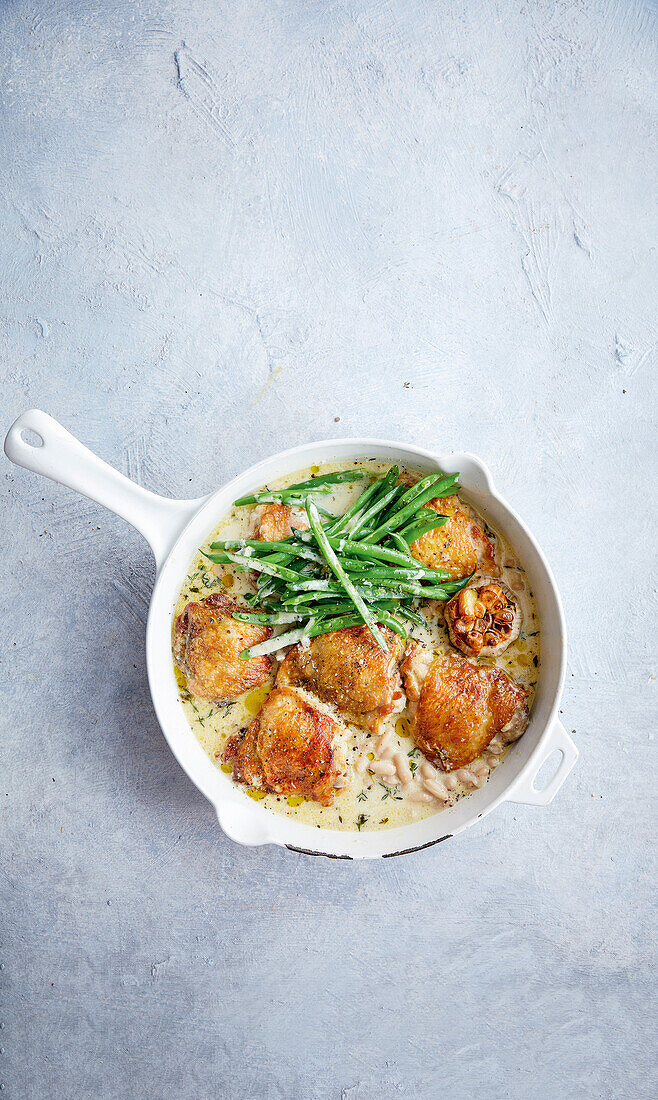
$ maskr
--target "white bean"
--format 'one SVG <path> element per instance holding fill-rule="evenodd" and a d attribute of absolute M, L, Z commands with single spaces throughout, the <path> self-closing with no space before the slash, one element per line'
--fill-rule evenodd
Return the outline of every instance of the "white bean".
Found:
<path fill-rule="evenodd" d="M 370 762 L 367 755 L 363 754 L 359 756 L 355 763 L 355 770 L 360 774 L 364 774 Z"/>
<path fill-rule="evenodd" d="M 438 779 L 425 779 L 425 787 L 428 792 L 437 798 L 447 802 L 449 796 L 448 792 L 444 784 Z"/>
<path fill-rule="evenodd" d="M 444 780 L 446 787 L 450 790 L 454 790 L 458 786 L 459 782 L 456 773 L 450 773 L 445 776 Z"/>
<path fill-rule="evenodd" d="M 473 776 L 479 779 L 482 779 L 487 777 L 489 773 L 489 766 L 484 760 L 478 759 L 471 764 L 471 772 Z"/>
<path fill-rule="evenodd" d="M 370 763 L 370 770 L 376 774 L 383 776 L 391 776 L 396 774 L 396 767 L 391 761 L 376 760 L 371 762 Z"/>
<path fill-rule="evenodd" d="M 426 803 L 432 800 L 432 795 L 425 791 L 420 789 L 417 789 L 410 792 L 407 797 L 413 802 L 422 802 Z"/>
<path fill-rule="evenodd" d="M 469 768 L 465 767 L 460 769 L 454 773 L 459 782 L 466 786 L 475 786 L 474 778 Z"/>
<path fill-rule="evenodd" d="M 389 730 L 380 736 L 378 743 L 378 752 L 382 753 L 391 747 L 393 738 L 392 730 Z"/>
<path fill-rule="evenodd" d="M 424 761 L 420 766 L 420 770 L 422 777 L 431 779 L 436 776 L 436 770 L 428 761 Z"/>
<path fill-rule="evenodd" d="M 406 783 L 410 782 L 412 778 L 412 773 L 407 758 L 403 752 L 396 752 L 393 756 L 393 761 L 397 770 L 397 773 L 402 783 Z"/>

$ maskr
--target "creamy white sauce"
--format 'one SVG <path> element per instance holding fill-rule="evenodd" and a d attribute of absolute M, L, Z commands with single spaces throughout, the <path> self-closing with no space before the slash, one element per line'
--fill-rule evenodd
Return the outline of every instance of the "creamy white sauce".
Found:
<path fill-rule="evenodd" d="M 293 797 L 240 789 L 272 810 L 320 828 L 366 831 L 403 826 L 438 812 L 486 781 L 488 771 L 501 763 L 505 751 L 496 754 L 496 739 L 480 759 L 448 780 L 455 786 L 448 792 L 449 802 L 431 796 L 422 773 L 430 771 L 423 756 L 407 733 L 408 709 L 383 720 L 378 735 L 349 726 L 348 765 L 343 788 L 338 791 L 331 807 Z M 540 637 L 535 601 L 526 584 L 524 569 L 504 536 L 479 516 L 478 520 L 491 540 L 503 583 L 513 590 L 523 611 L 523 626 L 518 640 L 497 658 L 485 658 L 476 663 L 498 666 L 528 691 L 531 704 L 539 673 Z M 230 736 L 246 728 L 258 712 L 273 685 L 273 681 L 250 692 L 231 704 L 219 707 L 190 696 L 183 674 L 176 668 L 182 706 L 193 732 L 215 765 L 231 771 L 222 761 L 225 743 Z M 193 560 L 175 609 L 176 618 L 190 599 L 198 601 L 217 590 L 240 602 L 240 596 L 253 589 L 247 574 L 234 572 L 231 566 L 214 565 L 199 552 Z M 210 543 L 221 539 L 253 537 L 257 524 L 258 508 L 233 508 L 212 531 L 201 549 L 210 552 Z M 439 605 L 431 602 L 423 607 L 428 629 L 410 625 L 409 635 L 435 652 L 454 653 Z M 283 488 L 316 475 L 359 466 L 378 477 L 390 468 L 390 464 L 364 461 L 308 467 L 268 484 L 268 488 Z M 323 508 L 341 515 L 369 483 L 364 479 L 332 487 L 332 492 L 319 498 Z M 371 765 L 391 760 L 395 753 L 403 753 L 414 776 L 411 783 L 403 785 L 371 772 Z M 438 771 L 438 779 L 445 783 L 446 776 Z"/>

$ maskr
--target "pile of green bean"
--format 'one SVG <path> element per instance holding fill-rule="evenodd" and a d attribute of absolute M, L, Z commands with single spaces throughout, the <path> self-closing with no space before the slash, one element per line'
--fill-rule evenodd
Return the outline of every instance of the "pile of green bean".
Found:
<path fill-rule="evenodd" d="M 238 571 L 257 573 L 256 592 L 245 595 L 246 602 L 259 611 L 236 612 L 233 617 L 240 621 L 274 626 L 299 624 L 243 652 L 243 658 L 258 656 L 324 633 L 365 623 L 382 649 L 388 649 L 378 623 L 407 638 L 407 624 L 425 624 L 417 609 L 420 600 L 432 599 L 445 600 L 466 585 L 469 577 L 454 582 L 446 571 L 425 568 L 410 552 L 410 544 L 421 535 L 446 523 L 447 518 L 424 506 L 432 499 L 456 494 L 458 475 L 431 474 L 410 487 L 398 483 L 399 468 L 395 465 L 382 476 L 375 478 L 344 514 L 338 517 L 322 508 L 311 498 L 329 493 L 333 484 L 356 481 L 369 476 L 363 469 L 352 469 L 318 476 L 283 490 L 257 492 L 236 500 L 236 506 L 280 502 L 306 510 L 309 530 L 293 530 L 291 537 L 273 542 L 250 539 L 238 539 L 213 542 L 207 558 L 214 562 L 231 565 Z"/>

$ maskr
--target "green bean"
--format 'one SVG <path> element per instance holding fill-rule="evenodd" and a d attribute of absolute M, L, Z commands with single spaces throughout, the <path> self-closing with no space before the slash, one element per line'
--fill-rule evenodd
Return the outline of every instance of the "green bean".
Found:
<path fill-rule="evenodd" d="M 275 579 L 260 574 L 257 584 L 256 599 L 258 603 L 264 606 L 270 606 L 271 602 L 281 598 L 282 592 L 279 582 Z"/>
<path fill-rule="evenodd" d="M 267 564 L 287 566 L 294 560 L 294 556 L 290 554 L 280 553 L 270 553 L 256 559 Z M 251 560 L 255 557 L 251 554 L 243 555 Z"/>
<path fill-rule="evenodd" d="M 355 583 L 360 584 L 365 580 L 372 581 L 378 583 L 385 581 L 397 583 L 415 581 L 423 579 L 424 569 L 407 570 L 399 569 L 390 569 L 373 567 L 365 571 L 358 571 L 357 575 L 353 577 Z"/>
<path fill-rule="evenodd" d="M 371 528 L 375 526 L 374 517 L 380 511 L 384 512 L 382 518 L 395 508 L 404 491 L 404 485 L 398 484 L 399 468 L 395 465 L 379 483 L 379 490 L 368 509 L 368 515 L 364 524 L 359 520 L 357 529 Z M 353 533 L 357 528 L 356 524 L 349 536 L 354 537 Z M 373 511 L 375 505 L 383 505 Z"/>
<path fill-rule="evenodd" d="M 282 490 L 272 491 L 266 490 L 242 497 L 234 501 L 234 506 L 243 506 L 256 504 L 283 503 L 293 507 L 298 507 L 303 508 L 308 494 L 311 490 L 306 490 L 304 494 L 287 490 Z M 327 494 L 330 490 L 321 486 L 314 492 Z"/>
<path fill-rule="evenodd" d="M 319 595 L 329 593 L 333 595 L 345 595 L 345 587 L 339 581 L 330 581 L 325 578 L 311 578 L 311 579 L 290 585 L 291 592 L 305 594 L 315 593 Z M 359 581 L 358 585 L 354 586 L 357 594 L 367 600 L 375 599 L 382 595 L 388 597 L 389 593 L 379 585 L 374 584 L 367 580 Z"/>
<path fill-rule="evenodd" d="M 236 539 L 212 542 L 210 548 L 220 550 L 238 552 L 247 548 L 259 554 L 275 552 L 293 555 L 297 552 L 295 544 L 292 537 L 284 540 L 274 541 L 269 541 L 253 539 Z"/>
<path fill-rule="evenodd" d="M 254 624 L 278 625 L 287 623 L 298 622 L 304 616 L 288 612 L 267 613 L 263 614 L 242 612 L 233 612 L 232 618 L 238 621 Z"/>
<path fill-rule="evenodd" d="M 293 593 L 316 592 L 337 592 L 342 591 L 341 587 L 337 583 L 325 577 L 314 577 L 307 580 L 300 577 L 297 582 L 291 584 L 290 588 Z"/>
<path fill-rule="evenodd" d="M 307 637 L 311 637 L 362 624 L 362 619 L 360 615 L 355 614 L 342 616 L 328 620 L 312 621 L 304 626 L 284 633 L 244 650 L 241 654 L 242 658 L 247 659 L 276 651 L 286 646 L 294 644 Z"/>
<path fill-rule="evenodd" d="M 397 532 L 390 532 L 389 537 L 393 542 L 401 553 L 408 559 L 412 561 L 416 561 L 411 554 L 408 545 L 402 536 Z"/>
<path fill-rule="evenodd" d="M 408 638 L 408 632 L 402 623 L 401 623 L 392 615 L 384 611 L 380 611 L 376 614 L 378 619 L 383 625 L 387 626 L 405 640 Z"/>
<path fill-rule="evenodd" d="M 428 488 L 434 488 L 434 497 L 438 497 L 442 495 L 442 488 L 448 488 L 457 482 L 459 474 L 445 475 L 441 473 L 435 473 L 427 476 L 416 483 L 409 488 L 401 499 L 401 504 L 406 505 L 412 503 L 416 498 L 425 493 Z"/>
<path fill-rule="evenodd" d="M 291 539 L 276 541 L 270 541 L 250 539 L 235 539 L 210 543 L 212 548 L 227 551 L 241 551 L 249 548 L 252 552 L 249 557 L 256 555 L 260 559 L 280 564 L 288 564 L 299 558 L 324 565 L 324 560 L 321 555 L 309 547 L 296 542 Z M 229 559 L 224 555 L 212 555 L 212 561 L 221 559 L 227 563 Z"/>
<path fill-rule="evenodd" d="M 308 547 L 300 544 L 296 549 L 297 556 L 305 560 L 324 566 L 324 560 L 320 554 Z"/>
<path fill-rule="evenodd" d="M 350 627 L 362 625 L 362 620 L 360 616 L 356 615 L 345 615 L 334 618 L 325 620 L 310 632 L 310 636 L 316 636 L 322 633 L 332 632 L 336 630 L 345 629 Z M 377 619 L 405 638 L 407 633 L 401 624 L 385 611 L 381 610 L 375 612 Z"/>
<path fill-rule="evenodd" d="M 281 607 L 286 611 L 307 615 L 312 613 L 309 609 L 319 603 L 321 614 L 325 614 L 327 608 L 338 602 L 344 602 L 347 610 L 354 605 L 346 598 L 342 601 L 340 599 L 341 593 L 335 592 L 306 592 L 282 600 Z M 373 608 L 381 607 L 386 610 L 392 610 L 397 604 L 398 599 L 409 599 L 408 594 L 402 593 L 398 596 L 394 592 L 381 590 L 371 604 Z"/>
<path fill-rule="evenodd" d="M 373 531 L 368 533 L 363 541 L 376 543 L 385 535 L 404 526 L 409 519 L 412 518 L 425 502 L 432 498 L 435 487 L 431 486 L 410 503 L 406 505 L 390 517 L 387 517 L 386 521 Z"/>
<path fill-rule="evenodd" d="M 379 588 L 385 590 L 392 589 L 400 593 L 419 597 L 439 599 L 440 600 L 448 598 L 448 590 L 443 586 L 437 586 L 429 585 L 425 587 L 413 582 L 382 580 L 378 582 Z"/>
<path fill-rule="evenodd" d="M 441 479 L 439 475 L 431 475 L 414 486 L 404 494 L 399 503 L 404 505 L 391 515 L 387 515 L 384 521 L 374 532 L 370 532 L 366 537 L 366 541 L 377 542 L 383 535 L 401 527 L 429 500 L 439 498 L 443 495 L 451 495 L 457 491 L 455 483 L 459 475 L 453 475 Z"/>
<path fill-rule="evenodd" d="M 242 506 L 259 503 L 269 503 L 277 501 L 304 506 L 304 497 L 299 497 L 299 493 L 326 493 L 330 492 L 328 485 L 357 480 L 367 476 L 366 470 L 353 469 L 319 476 L 279 490 L 267 490 L 247 495 L 238 499 L 234 502 L 234 506 Z"/>
<path fill-rule="evenodd" d="M 372 504 L 354 523 L 350 532 L 350 539 L 356 538 L 359 530 L 370 528 L 370 521 L 380 512 L 386 507 L 393 498 L 398 496 L 398 487 L 394 486 L 377 498 Z"/>
<path fill-rule="evenodd" d="M 327 474 L 322 474 L 289 487 L 287 491 L 298 491 L 313 488 L 320 484 L 336 484 L 349 481 L 359 480 L 369 475 L 366 470 L 362 469 L 354 468 Z"/>
<path fill-rule="evenodd" d="M 317 608 L 312 607 L 307 604 L 300 604 L 296 610 L 288 612 L 298 617 L 306 618 L 315 616 L 319 614 L 323 617 L 346 613 L 353 611 L 353 604 L 348 598 L 341 600 L 332 595 L 333 602 L 329 601 L 323 602 L 319 613 Z M 369 608 L 376 616 L 384 612 L 397 610 L 397 602 L 393 600 L 381 600 L 369 604 Z"/>
<path fill-rule="evenodd" d="M 238 572 L 243 572 L 260 571 L 260 567 L 257 563 L 263 561 L 267 564 L 269 562 L 275 565 L 282 564 L 293 559 L 288 555 L 269 555 L 269 557 L 259 558 L 247 555 L 243 558 L 229 552 L 211 554 L 201 551 L 202 554 L 209 560 L 215 563 L 226 564 L 234 564 Z"/>
<path fill-rule="evenodd" d="M 263 572 L 273 577 L 288 581 L 296 581 L 300 579 L 302 575 L 298 572 L 279 564 L 272 564 L 264 560 L 249 556 L 244 557 L 240 555 L 227 552 L 226 556 L 228 557 L 229 561 L 238 566 L 249 571 Z"/>
<path fill-rule="evenodd" d="M 378 546 L 374 546 L 366 542 L 353 542 L 349 539 L 341 538 L 335 539 L 331 537 L 330 542 L 332 546 L 340 552 L 346 551 L 350 554 L 358 557 L 378 559 L 407 567 L 410 565 L 410 556 L 395 550 Z M 441 570 L 432 570 L 424 568 L 423 573 L 425 578 L 438 580 L 449 577 L 451 573 Z"/>
<path fill-rule="evenodd" d="M 322 553 L 332 571 L 339 580 L 380 647 L 383 651 L 387 651 L 385 640 L 379 629 L 375 620 L 369 611 L 364 601 L 346 572 L 341 565 L 321 525 L 318 510 L 310 499 L 306 504 L 306 509 L 310 525 Z"/>
<path fill-rule="evenodd" d="M 308 603 L 336 600 L 337 591 L 324 591 L 312 590 L 310 591 L 300 591 L 286 597 L 281 601 L 286 610 L 294 610 Z"/>
<path fill-rule="evenodd" d="M 475 571 L 474 571 L 466 577 L 451 581 L 442 585 L 449 594 L 453 594 L 459 591 L 468 585 L 473 576 Z"/>
<path fill-rule="evenodd" d="M 399 473 L 399 467 L 396 465 L 388 469 L 385 474 L 376 478 L 371 488 L 374 494 L 369 498 L 367 503 L 371 504 L 395 484 Z M 359 498 L 359 511 L 363 511 L 363 498 Z"/>
<path fill-rule="evenodd" d="M 343 558 L 342 563 L 345 569 L 349 572 L 363 572 L 375 567 L 378 564 L 374 559 L 366 560 L 349 559 Z"/>
<path fill-rule="evenodd" d="M 312 562 L 320 565 L 324 565 L 324 560 L 319 554 L 308 547 L 299 545 L 291 547 L 289 552 L 283 552 L 263 555 L 257 559 L 282 564 L 288 564 L 294 562 L 300 559 L 298 564 L 293 567 L 297 569 L 307 568 L 307 563 Z"/>
<path fill-rule="evenodd" d="M 304 636 L 308 636 L 305 631 L 305 627 L 301 627 L 270 638 L 263 642 L 257 644 L 242 651 L 241 656 L 244 660 L 260 656 L 274 652 L 286 646 L 294 644 L 300 641 Z"/>
<path fill-rule="evenodd" d="M 254 550 L 258 550 L 263 552 L 280 551 L 287 551 L 292 547 L 285 541 L 270 542 L 253 539 L 241 539 L 219 540 L 211 543 L 211 549 L 216 550 L 224 550 L 239 551 L 248 547 Z"/>
<path fill-rule="evenodd" d="M 419 614 L 414 611 L 410 608 L 404 605 L 402 605 L 397 608 L 396 613 L 397 614 L 408 620 L 416 625 L 426 628 L 428 625 L 426 620 Z"/>
<path fill-rule="evenodd" d="M 363 625 L 361 615 L 342 615 L 335 618 L 324 620 L 307 633 L 310 638 L 321 634 Z M 407 633 L 403 625 L 397 621 L 394 617 L 384 610 L 375 610 L 375 615 L 378 621 L 387 626 L 396 633 L 406 639 Z"/>
<path fill-rule="evenodd" d="M 372 499 L 380 490 L 382 479 L 377 479 L 365 490 L 342 516 L 337 518 L 327 529 L 328 534 L 336 535 L 346 527 L 350 519 L 361 511 Z"/>
<path fill-rule="evenodd" d="M 448 521 L 448 517 L 437 515 L 435 512 L 432 518 L 428 520 L 416 521 L 401 529 L 400 534 L 409 545 L 430 531 L 444 526 Z"/>

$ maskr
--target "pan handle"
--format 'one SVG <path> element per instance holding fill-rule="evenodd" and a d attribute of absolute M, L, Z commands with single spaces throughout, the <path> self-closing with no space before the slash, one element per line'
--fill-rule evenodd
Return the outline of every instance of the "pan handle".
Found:
<path fill-rule="evenodd" d="M 63 484 L 101 504 L 132 524 L 148 541 L 154 554 L 158 572 L 179 535 L 206 498 L 191 500 L 174 500 L 158 496 L 131 481 L 91 452 L 53 418 L 41 410 L 33 409 L 22 413 L 10 428 L 4 443 L 5 454 L 13 463 Z"/>
<path fill-rule="evenodd" d="M 555 720 L 543 745 L 540 759 L 532 761 L 530 769 L 522 775 L 506 797 L 511 802 L 544 806 L 551 802 L 563 784 L 578 759 L 579 751 L 571 738 L 559 721 Z M 534 782 L 541 768 L 555 750 L 561 752 L 561 760 L 554 775 L 545 787 L 538 789 L 534 786 Z"/>

